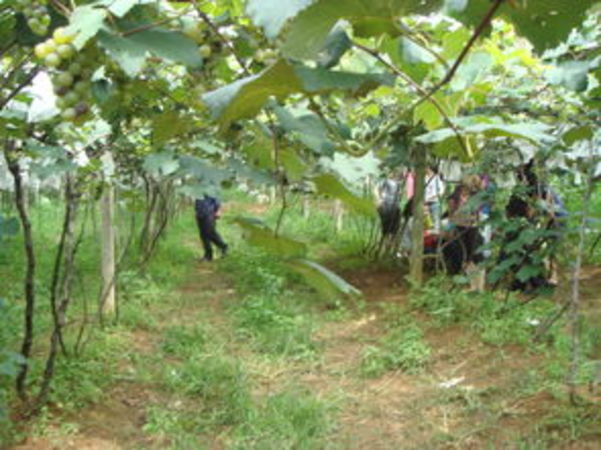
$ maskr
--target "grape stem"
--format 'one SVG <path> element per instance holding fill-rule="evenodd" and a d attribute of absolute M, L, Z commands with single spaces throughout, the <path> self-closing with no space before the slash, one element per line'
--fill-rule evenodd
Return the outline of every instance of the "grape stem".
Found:
<path fill-rule="evenodd" d="M 146 24 L 126 30 L 120 33 L 123 38 L 124 37 L 153 28 L 157 27 L 180 17 L 188 13 L 188 9 L 187 9 L 172 17 L 168 17 L 155 22 Z"/>
<path fill-rule="evenodd" d="M 40 66 L 35 66 L 32 70 L 24 80 L 17 86 L 16 86 L 6 98 L 0 102 L 0 110 L 4 108 L 20 91 L 30 83 L 40 70 Z"/>
<path fill-rule="evenodd" d="M 369 54 L 390 69 L 393 73 L 406 82 L 411 86 L 422 96 L 419 101 L 413 104 L 408 110 L 412 110 L 425 100 L 429 101 L 438 111 L 447 125 L 451 128 L 456 136 L 457 140 L 466 156 L 471 155 L 456 125 L 453 123 L 445 109 L 438 100 L 430 95 L 420 84 L 416 82 L 408 75 L 399 69 L 380 55 L 378 51 L 353 41 L 353 45 L 363 51 Z"/>
<path fill-rule="evenodd" d="M 0 58 L 4 56 L 4 54 L 10 50 L 16 43 L 16 39 L 13 39 L 12 41 L 8 43 L 5 47 L 0 50 Z"/>
<path fill-rule="evenodd" d="M 197 0 L 191 0 L 198 14 L 227 48 L 234 57 L 246 75 L 250 76 L 251 74 L 245 64 L 239 56 L 230 41 L 223 36 L 220 32 L 218 28 L 211 20 L 206 13 L 201 10 Z"/>
<path fill-rule="evenodd" d="M 467 55 L 474 44 L 490 23 L 494 15 L 505 0 L 495 0 L 479 24 L 475 29 L 472 35 L 464 47 L 454 63 L 443 79 L 427 92 L 427 94 L 422 97 L 416 106 L 425 101 L 430 99 L 440 89 L 451 81 L 459 67 Z"/>
<path fill-rule="evenodd" d="M 63 15 L 66 17 L 70 17 L 71 12 L 68 7 L 63 4 L 58 0 L 51 0 L 52 5 Z"/>

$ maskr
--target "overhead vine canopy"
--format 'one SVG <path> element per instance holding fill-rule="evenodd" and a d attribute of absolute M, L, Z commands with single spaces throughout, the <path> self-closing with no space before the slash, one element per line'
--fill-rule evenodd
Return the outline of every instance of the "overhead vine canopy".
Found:
<path fill-rule="evenodd" d="M 525 148 L 554 149 L 567 155 L 585 139 L 592 139 L 598 129 L 601 68 L 600 1 L 464 0 L 252 0 L 161 2 L 117 0 L 35 3 L 6 0 L 0 14 L 3 72 L 0 121 L 3 135 L 73 143 L 86 134 L 96 136 L 85 142 L 112 142 L 120 169 L 130 174 L 141 169 L 156 176 L 183 179 L 181 192 L 191 196 L 232 182 L 236 177 L 276 185 L 295 183 L 303 189 L 341 200 L 350 210 L 373 216 L 376 210 L 360 196 L 351 164 L 339 163 L 347 158 L 366 158 L 361 177 L 376 175 L 382 166 L 409 164 L 410 149 L 418 145 L 434 157 L 473 162 L 487 155 L 489 146 L 500 142 Z M 27 124 L 38 101 L 28 106 L 37 95 L 45 106 L 56 105 L 32 131 Z M 42 75 L 49 75 L 55 94 L 30 87 Z M 102 120 L 110 131 L 97 137 L 92 131 Z M 252 233 L 255 237 L 265 234 L 261 226 Z M 268 239 L 254 239 L 270 246 Z"/>

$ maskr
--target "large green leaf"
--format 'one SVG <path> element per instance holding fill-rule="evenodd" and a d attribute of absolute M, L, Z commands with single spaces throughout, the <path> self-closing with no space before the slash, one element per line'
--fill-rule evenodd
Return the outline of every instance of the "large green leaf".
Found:
<path fill-rule="evenodd" d="M 273 159 L 273 144 L 272 140 L 264 129 L 258 125 L 251 123 L 249 126 L 248 130 L 254 139 L 250 142 L 243 145 L 241 149 L 245 156 L 248 164 L 254 167 L 271 171 L 275 168 L 275 163 Z"/>
<path fill-rule="evenodd" d="M 591 64 L 587 61 L 567 61 L 550 70 L 547 74 L 547 78 L 551 84 L 560 85 L 576 92 L 582 92 L 586 90 L 588 86 L 588 72 Z"/>
<path fill-rule="evenodd" d="M 291 21 L 281 49 L 288 56 L 300 59 L 313 58 L 324 45 L 327 37 L 334 25 L 342 18 L 352 23 L 357 22 L 360 27 L 361 34 L 366 35 L 371 32 L 379 33 L 394 27 L 394 22 L 397 18 L 409 13 L 422 13 L 434 10 L 440 6 L 442 0 L 346 0 L 342 2 L 338 0 L 315 0 L 312 5 L 299 12 Z M 364 22 L 369 18 L 369 26 Z"/>
<path fill-rule="evenodd" d="M 381 159 L 377 157 L 373 151 L 370 151 L 361 156 L 355 156 L 340 152 L 335 153 L 331 157 L 323 157 L 319 159 L 319 165 L 327 170 L 326 171 L 335 173 L 339 175 L 341 179 L 353 186 L 362 187 L 366 179 L 370 177 L 377 177 L 381 172 L 380 167 Z"/>
<path fill-rule="evenodd" d="M 252 117 L 264 106 L 270 97 L 282 99 L 293 93 L 323 94 L 335 90 L 346 90 L 356 95 L 360 95 L 382 84 L 392 85 L 394 81 L 393 77 L 387 74 L 361 74 L 338 71 L 331 71 L 321 68 L 309 68 L 301 65 L 291 64 L 284 60 L 280 60 L 260 74 L 244 78 L 233 83 L 203 95 L 203 100 L 209 107 L 215 117 L 224 126 L 238 119 Z"/>
<path fill-rule="evenodd" d="M 514 24 L 518 33 L 531 41 L 537 51 L 542 51 L 557 45 L 566 39 L 573 28 L 580 26 L 586 17 L 587 10 L 600 1 L 596 0 L 530 0 L 524 1 L 505 2 L 498 10 L 498 14 L 506 18 Z M 445 0 L 445 4 L 447 13 L 467 24 L 472 25 L 479 24 L 491 6 L 491 2 L 483 0 Z"/>
<path fill-rule="evenodd" d="M 192 67 L 200 67 L 202 64 L 202 59 L 199 53 L 197 44 L 191 39 L 181 33 L 158 28 L 153 28 L 129 35 L 127 38 L 137 44 L 142 48 L 158 57 Z"/>
<path fill-rule="evenodd" d="M 332 197 L 340 200 L 345 204 L 356 212 L 363 215 L 372 216 L 376 215 L 376 209 L 374 204 L 368 199 L 357 196 L 346 187 L 335 175 L 326 173 L 312 178 L 312 180 L 316 187 L 318 193 Z"/>
<path fill-rule="evenodd" d="M 220 186 L 223 182 L 231 177 L 231 173 L 227 170 L 216 167 L 208 161 L 194 156 L 185 155 L 179 157 L 178 161 L 180 170 L 179 173 L 185 175 L 191 176 L 196 180 L 202 182 L 203 185 L 207 185 Z"/>
<path fill-rule="evenodd" d="M 349 72 L 335 71 L 331 71 L 321 68 L 314 69 L 298 65 L 300 66 L 295 66 L 295 74 L 301 81 L 303 91 L 310 93 L 319 93 L 321 94 L 336 90 L 342 90 L 350 92 L 352 95 L 361 96 L 381 85 L 394 85 L 394 78 L 392 75 L 383 73 L 368 73 L 364 74 Z"/>
<path fill-rule="evenodd" d="M 132 40 L 101 30 L 98 34 L 98 41 L 101 46 L 106 49 L 109 55 L 116 61 L 126 74 L 133 77 L 141 70 L 144 64 L 146 52 L 144 48 Z"/>
<path fill-rule="evenodd" d="M 76 48 L 80 49 L 84 47 L 88 40 L 95 36 L 103 26 L 104 21 L 108 16 L 106 8 L 97 7 L 98 5 L 90 4 L 76 7 L 70 17 L 70 23 L 66 31 L 77 35 L 76 36 L 73 42 Z"/>
<path fill-rule="evenodd" d="M 493 65 L 493 57 L 487 52 L 479 51 L 471 54 L 463 64 L 461 64 L 456 74 L 451 83 L 452 89 L 456 91 L 462 91 L 467 89 L 480 81 L 483 76 L 488 72 Z"/>
<path fill-rule="evenodd" d="M 317 153 L 322 154 L 331 154 L 334 149 L 334 144 L 329 140 L 327 130 L 323 122 L 316 114 L 310 113 L 302 114 L 297 116 L 293 115 L 290 111 L 282 107 L 275 107 L 275 113 L 281 126 L 287 131 L 295 133 L 301 141 L 308 147 Z"/>
<path fill-rule="evenodd" d="M 537 145 L 541 146 L 553 141 L 555 139 L 549 134 L 551 127 L 539 122 L 523 122 L 514 124 L 506 123 L 496 118 L 475 116 L 454 121 L 461 135 L 476 135 L 480 134 L 489 137 L 508 137 L 522 139 L 529 141 Z M 415 138 L 416 141 L 426 144 L 431 144 L 444 141 L 456 135 L 453 130 L 449 128 L 441 128 L 419 136 Z"/>
<path fill-rule="evenodd" d="M 289 261 L 288 266 L 295 271 L 299 273 L 305 278 L 306 282 L 314 288 L 325 297 L 330 298 L 342 295 L 361 295 L 360 291 L 349 283 L 336 274 L 325 267 L 315 262 L 304 259 Z"/>
<path fill-rule="evenodd" d="M 0 41 L 3 47 L 8 43 L 12 41 L 15 36 L 16 26 L 16 21 L 15 16 L 6 14 L 0 14 Z"/>
<path fill-rule="evenodd" d="M 219 119 L 224 125 L 238 119 L 252 117 L 262 108 L 270 96 L 282 98 L 301 89 L 300 81 L 294 74 L 293 67 L 286 62 L 281 60 L 275 64 L 259 74 L 244 78 L 216 90 L 207 93 L 202 96 L 203 101 L 208 105 L 214 117 Z"/>
<path fill-rule="evenodd" d="M 100 3 L 106 6 L 113 15 L 117 17 L 122 18 L 130 10 L 137 4 L 141 2 L 138 0 L 102 0 Z"/>
<path fill-rule="evenodd" d="M 266 36 L 271 39 L 277 37 L 287 20 L 295 16 L 300 11 L 310 5 L 315 0 L 248 0 L 247 3 L 246 11 L 256 25 L 263 28 Z"/>
<path fill-rule="evenodd" d="M 594 129 L 590 126 L 585 125 L 571 128 L 570 130 L 563 134 L 562 140 L 568 145 L 572 145 L 576 142 L 583 140 L 587 140 L 592 139 L 594 135 Z"/>
<path fill-rule="evenodd" d="M 168 176 L 176 172 L 179 168 L 179 163 L 172 153 L 155 153 L 147 156 L 143 164 L 143 168 L 148 172 L 156 176 Z"/>
<path fill-rule="evenodd" d="M 243 217 L 237 217 L 231 220 L 241 227 L 245 232 L 247 241 L 252 245 L 259 247 L 265 251 L 285 259 L 298 258 L 303 258 L 307 253 L 307 247 L 304 243 L 285 237 L 279 236 L 275 236 L 272 230 L 261 221 L 255 218 Z"/>
<path fill-rule="evenodd" d="M 300 181 L 305 175 L 308 167 L 293 147 L 286 147 L 282 149 L 281 148 L 279 157 L 282 165 L 286 173 L 288 180 L 293 182 Z"/>
<path fill-rule="evenodd" d="M 444 122 L 444 117 L 432 102 L 423 102 L 413 111 L 415 123 L 423 122 L 427 129 L 432 130 L 441 126 Z M 457 113 L 463 98 L 463 92 L 457 92 L 447 95 L 438 92 L 433 97 L 446 113 L 449 117 L 453 118 Z"/>
<path fill-rule="evenodd" d="M 352 47 L 352 43 L 349 37 L 342 27 L 336 27 L 328 36 L 323 47 L 318 55 L 317 62 L 319 66 L 328 69 L 337 65 L 344 53 Z"/>
<path fill-rule="evenodd" d="M 128 75 L 133 76 L 137 74 L 143 66 L 147 53 L 151 53 L 158 57 L 193 67 L 198 67 L 202 65 L 202 59 L 199 54 L 197 44 L 187 37 L 180 33 L 156 28 L 138 32 L 126 37 L 111 33 L 105 30 L 99 32 L 98 40 L 100 44 Z"/>
<path fill-rule="evenodd" d="M 189 119 L 181 116 L 176 111 L 167 111 L 157 116 L 153 119 L 152 128 L 153 128 L 152 139 L 153 145 L 156 147 L 160 146 L 172 138 L 184 135 L 190 130 L 191 126 Z"/>

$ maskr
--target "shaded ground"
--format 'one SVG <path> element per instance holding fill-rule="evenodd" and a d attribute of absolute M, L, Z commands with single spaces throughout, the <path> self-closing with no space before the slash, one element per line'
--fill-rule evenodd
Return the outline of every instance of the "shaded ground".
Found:
<path fill-rule="evenodd" d="M 357 370 L 365 347 L 384 335 L 382 303 L 402 305 L 407 304 L 407 290 L 396 271 L 359 269 L 342 274 L 365 293 L 366 308 L 339 320 L 324 321 L 313 337 L 322 345 L 323 354 L 317 362 L 267 362 L 263 359 L 256 359 L 244 345 L 230 350 L 244 361 L 253 381 L 253 396 L 265 396 L 294 379 L 320 397 L 336 398 L 338 405 L 336 433 L 330 439 L 333 448 L 364 449 L 435 448 L 518 448 L 513 440 L 525 433 L 536 435 L 538 427 L 553 433 L 553 419 L 558 429 L 566 427 L 571 417 L 561 415 L 562 402 L 556 395 L 536 388 L 537 379 L 528 379 L 544 362 L 544 356 L 516 346 L 494 347 L 484 344 L 465 326 L 427 327 L 425 336 L 433 351 L 431 363 L 424 372 L 412 375 L 395 371 L 373 379 L 361 377 Z M 14 449 L 117 449 L 166 448 L 170 439 L 146 431 L 148 406 L 168 405 L 174 408 L 187 400 L 160 387 L 150 375 L 176 365 L 178 360 L 156 359 L 163 334 L 169 327 L 192 325 L 201 317 L 212 324 L 221 335 L 228 336 L 233 332 L 224 307 L 238 298 L 222 274 L 205 265 L 200 265 L 192 279 L 171 299 L 148 313 L 157 315 L 158 330 L 127 332 L 132 351 L 124 355 L 113 385 L 103 400 L 61 420 L 73 425 L 71 430 L 61 428 L 58 421 L 48 425 L 43 436 L 29 439 Z M 586 269 L 583 277 L 585 306 L 597 312 L 601 293 L 601 269 Z M 591 449 L 601 447 L 600 433 L 587 440 L 577 440 L 560 445 L 556 448 Z M 206 437 L 207 448 L 224 448 L 222 438 L 218 435 Z M 601 416 L 598 403 L 588 407 L 591 414 Z M 599 395 L 590 395 L 590 401 L 599 401 Z"/>

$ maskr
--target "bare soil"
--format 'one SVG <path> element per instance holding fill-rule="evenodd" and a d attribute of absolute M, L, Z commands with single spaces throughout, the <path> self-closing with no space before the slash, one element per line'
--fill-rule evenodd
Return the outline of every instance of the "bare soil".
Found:
<path fill-rule="evenodd" d="M 310 364 L 299 362 L 276 366 L 257 366 L 248 358 L 256 386 L 254 395 L 266 395 L 295 378 L 318 396 L 337 399 L 339 406 L 336 434 L 331 439 L 336 448 L 372 450 L 442 448 L 474 449 L 489 448 L 516 448 L 515 438 L 543 429 L 550 433 L 563 431 L 567 424 L 552 421 L 568 408 L 562 396 L 542 389 L 532 393 L 523 388 L 529 373 L 543 367 L 545 356 L 517 346 L 494 347 L 483 344 L 473 332 L 461 325 L 427 328 L 426 338 L 433 350 L 432 361 L 425 372 L 413 375 L 395 371 L 374 379 L 360 377 L 358 368 L 364 348 L 384 334 L 381 303 L 407 304 L 408 291 L 397 271 L 378 268 L 347 271 L 341 274 L 364 292 L 367 307 L 361 312 L 343 320 L 325 322 L 313 336 L 323 347 L 323 355 L 319 362 Z M 14 450 L 53 449 L 115 450 L 120 449 L 164 448 L 169 442 L 144 431 L 148 405 L 170 404 L 179 400 L 148 380 L 136 380 L 131 361 L 124 359 L 119 366 L 121 372 L 102 402 L 88 406 L 76 414 L 56 415 L 43 436 L 28 439 Z M 230 325 L 224 307 L 236 299 L 236 294 L 224 276 L 214 271 L 210 266 L 200 264 L 194 278 L 175 294 L 183 299 L 161 313 L 161 330 L 173 325 L 193 324 L 196 317 L 208 317 L 217 329 L 227 332 Z M 584 307 L 598 314 L 601 294 L 601 268 L 586 268 L 582 277 Z M 159 334 L 146 331 L 131 332 L 129 339 L 139 358 L 150 358 L 157 353 L 160 340 Z M 555 447 L 570 449 L 601 449 L 601 427 L 588 439 L 565 441 Z M 587 411 L 601 418 L 600 397 L 589 393 Z M 68 434 L 60 430 L 60 422 L 75 424 L 74 431 Z M 222 448 L 219 436 L 215 436 L 208 444 L 210 448 Z"/>

